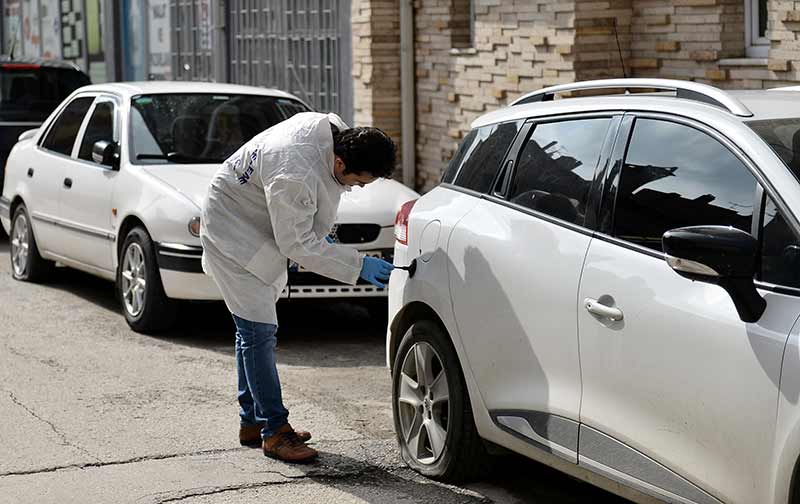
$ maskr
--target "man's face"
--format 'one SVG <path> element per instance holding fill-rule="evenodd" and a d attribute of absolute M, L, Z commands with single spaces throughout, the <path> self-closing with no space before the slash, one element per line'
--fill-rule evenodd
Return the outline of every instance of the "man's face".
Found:
<path fill-rule="evenodd" d="M 340 184 L 347 186 L 358 186 L 362 187 L 376 180 L 376 178 L 367 172 L 355 173 L 345 173 L 346 169 L 345 163 L 343 161 L 340 157 L 336 156 L 334 164 L 334 176 Z"/>

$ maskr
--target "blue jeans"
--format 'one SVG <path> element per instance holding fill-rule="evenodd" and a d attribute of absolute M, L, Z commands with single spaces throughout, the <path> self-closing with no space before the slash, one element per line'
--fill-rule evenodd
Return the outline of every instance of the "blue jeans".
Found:
<path fill-rule="evenodd" d="M 274 352 L 277 340 L 276 335 L 278 325 L 249 321 L 232 314 L 237 329 L 236 336 L 236 351 L 238 382 L 238 399 L 240 406 L 241 425 L 246 426 L 259 424 L 263 426 L 261 434 L 265 440 L 287 423 L 288 413 L 282 402 L 281 389 Z"/>

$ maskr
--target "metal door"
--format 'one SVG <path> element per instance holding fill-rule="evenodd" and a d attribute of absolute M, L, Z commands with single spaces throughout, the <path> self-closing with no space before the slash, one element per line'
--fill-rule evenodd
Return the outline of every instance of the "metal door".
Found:
<path fill-rule="evenodd" d="M 172 67 L 175 80 L 200 81 L 211 81 L 224 80 L 215 69 L 214 53 L 219 44 L 215 12 L 216 1 L 208 0 L 170 0 L 170 14 L 173 28 L 172 37 Z"/>
<path fill-rule="evenodd" d="M 352 95 L 350 21 L 350 0 L 229 0 L 228 5 L 229 53 L 229 81 L 234 83 L 278 88 L 292 93 L 311 104 L 317 111 L 336 112 L 347 121 L 352 121 Z"/>

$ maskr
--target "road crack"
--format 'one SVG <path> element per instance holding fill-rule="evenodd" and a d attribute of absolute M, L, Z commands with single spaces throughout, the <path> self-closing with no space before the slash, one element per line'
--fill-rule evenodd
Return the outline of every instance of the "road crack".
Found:
<path fill-rule="evenodd" d="M 182 453 L 172 454 L 159 454 L 136 457 L 114 461 L 102 461 L 97 458 L 98 462 L 77 464 L 71 464 L 31 470 L 25 471 L 16 471 L 0 473 L 0 477 L 11 476 L 21 476 L 50 473 L 62 470 L 77 469 L 86 469 L 97 468 L 143 462 L 204 455 L 222 454 L 231 452 L 244 451 L 242 448 L 233 448 L 229 449 L 213 449 Z"/>
<path fill-rule="evenodd" d="M 54 423 L 40 416 L 33 410 L 20 401 L 13 392 L 6 390 L 10 397 L 13 403 L 25 410 L 29 414 L 41 422 L 42 422 L 49 426 L 54 433 L 61 439 L 61 445 L 70 447 L 82 453 L 88 457 L 98 462 L 102 462 L 99 458 L 93 455 L 83 448 L 69 441 L 65 434 L 60 431 L 55 425 Z"/>
<path fill-rule="evenodd" d="M 182 501 L 193 498 L 224 493 L 250 490 L 279 485 L 297 484 L 307 480 L 312 480 L 319 483 L 332 482 L 345 482 L 351 480 L 358 480 L 368 477 L 368 473 L 380 471 L 370 467 L 366 467 L 361 470 L 337 473 L 330 473 L 324 470 L 312 470 L 302 475 L 287 475 L 279 471 L 271 470 L 261 472 L 263 473 L 277 475 L 285 479 L 281 481 L 271 481 L 224 486 L 200 487 L 180 491 L 180 495 L 175 495 L 157 500 L 155 504 L 163 504 Z M 141 497 L 139 501 L 152 497 L 158 498 L 158 494 Z"/>

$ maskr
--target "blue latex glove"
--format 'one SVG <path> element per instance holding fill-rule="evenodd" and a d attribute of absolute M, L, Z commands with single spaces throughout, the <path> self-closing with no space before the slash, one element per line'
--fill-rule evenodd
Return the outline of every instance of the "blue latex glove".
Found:
<path fill-rule="evenodd" d="M 325 238 L 325 240 L 329 243 L 334 244 L 335 242 L 335 241 L 330 235 L 326 235 Z"/>
<path fill-rule="evenodd" d="M 391 271 L 395 268 L 392 264 L 382 259 L 369 256 L 365 256 L 363 260 L 362 267 L 360 274 L 360 278 L 364 279 L 377 287 L 382 288 L 386 287 L 385 282 L 388 282 Z"/>

